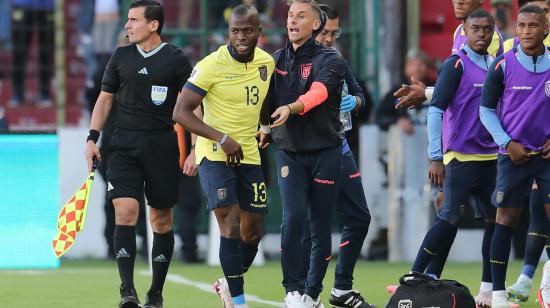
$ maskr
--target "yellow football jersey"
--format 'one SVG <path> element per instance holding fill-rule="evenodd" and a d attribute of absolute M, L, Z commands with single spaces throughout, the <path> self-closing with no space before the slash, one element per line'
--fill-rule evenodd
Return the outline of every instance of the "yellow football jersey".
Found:
<path fill-rule="evenodd" d="M 270 79 L 275 67 L 273 57 L 259 48 L 255 48 L 253 61 L 246 63 L 239 62 L 232 57 L 226 44 L 197 63 L 188 81 L 190 83 L 206 92 L 203 101 L 204 116 L 203 121 L 210 126 L 226 134 L 235 140 L 241 145 L 245 157 L 240 163 L 259 165 L 261 164 L 256 136 L 259 120 L 260 111 L 269 88 Z M 226 161 L 227 157 L 218 142 L 199 137 L 195 146 L 196 162 L 200 163 L 204 157 L 212 161 Z"/>
<path fill-rule="evenodd" d="M 506 52 L 510 50 L 517 44 L 515 40 L 517 38 L 515 37 L 507 39 L 504 43 L 504 52 Z M 545 46 L 550 46 L 550 32 L 543 41 Z"/>
<path fill-rule="evenodd" d="M 456 159 L 461 162 L 474 161 L 483 161 L 496 160 L 497 158 L 497 153 L 493 154 L 467 154 L 461 153 L 454 151 L 449 151 L 444 154 L 444 156 L 443 163 L 446 165 L 452 161 L 454 159 Z"/>

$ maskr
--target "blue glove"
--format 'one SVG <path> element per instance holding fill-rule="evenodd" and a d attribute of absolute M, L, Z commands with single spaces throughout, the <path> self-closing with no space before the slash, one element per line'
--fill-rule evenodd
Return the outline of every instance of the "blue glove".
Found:
<path fill-rule="evenodd" d="M 344 112 L 348 112 L 354 110 L 357 105 L 357 99 L 355 96 L 351 95 L 347 95 L 342 98 L 340 107 L 340 111 Z"/>

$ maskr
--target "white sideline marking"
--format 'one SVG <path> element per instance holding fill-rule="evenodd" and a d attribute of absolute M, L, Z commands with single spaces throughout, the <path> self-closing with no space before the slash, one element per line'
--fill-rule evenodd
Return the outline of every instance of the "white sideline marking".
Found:
<path fill-rule="evenodd" d="M 174 274 L 168 274 L 166 279 L 170 281 L 175 283 L 194 287 L 202 291 L 210 293 L 214 293 L 214 291 L 211 284 L 203 283 L 205 282 L 194 281 L 186 278 L 180 275 Z M 278 307 L 284 307 L 283 303 L 266 300 L 262 299 L 257 296 L 249 294 L 245 294 L 246 300 L 250 302 L 254 302 L 268 305 Z M 141 271 L 140 274 L 149 276 L 151 272 L 145 271 Z"/>

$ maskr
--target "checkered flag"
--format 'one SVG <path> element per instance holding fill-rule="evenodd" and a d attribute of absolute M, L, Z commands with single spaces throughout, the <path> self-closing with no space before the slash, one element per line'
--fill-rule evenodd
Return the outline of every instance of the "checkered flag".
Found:
<path fill-rule="evenodd" d="M 69 200 L 62 208 L 58 216 L 57 223 L 57 233 L 52 242 L 53 249 L 56 256 L 60 257 L 70 249 L 75 242 L 77 233 L 84 229 L 88 202 L 94 178 L 95 168 L 95 162 L 92 171 L 84 183 L 80 188 Z"/>

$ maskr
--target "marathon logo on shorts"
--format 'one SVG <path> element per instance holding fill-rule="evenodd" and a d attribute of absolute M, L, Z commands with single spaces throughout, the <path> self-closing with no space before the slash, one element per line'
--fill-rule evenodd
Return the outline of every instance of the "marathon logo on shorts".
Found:
<path fill-rule="evenodd" d="M 250 206 L 254 208 L 266 208 L 267 206 L 267 204 L 258 204 L 250 203 Z"/>
<path fill-rule="evenodd" d="M 164 86 L 157 86 L 153 85 L 151 91 L 151 98 L 154 104 L 158 106 L 162 104 L 163 104 L 167 97 L 168 87 Z"/>
<path fill-rule="evenodd" d="M 227 189 L 225 188 L 221 188 L 217 190 L 217 195 L 218 199 L 222 201 L 226 199 L 227 197 Z"/>
<path fill-rule="evenodd" d="M 550 81 L 546 81 L 545 83 L 545 87 L 544 87 L 546 95 L 549 97 L 550 97 Z"/>
<path fill-rule="evenodd" d="M 403 299 L 405 300 L 400 300 L 398 303 L 398 308 L 410 308 L 414 307 L 412 305 L 412 301 L 409 299 Z"/>
<path fill-rule="evenodd" d="M 265 65 L 263 65 L 258 68 L 260 77 L 263 81 L 266 81 L 267 79 L 267 66 Z"/>
<path fill-rule="evenodd" d="M 302 64 L 300 67 L 300 68 L 302 79 L 307 79 L 309 76 L 311 72 L 312 67 L 312 63 L 308 63 L 306 64 Z"/>

